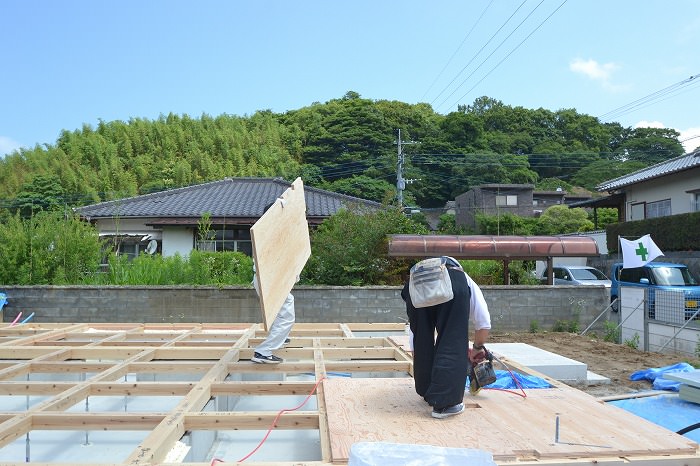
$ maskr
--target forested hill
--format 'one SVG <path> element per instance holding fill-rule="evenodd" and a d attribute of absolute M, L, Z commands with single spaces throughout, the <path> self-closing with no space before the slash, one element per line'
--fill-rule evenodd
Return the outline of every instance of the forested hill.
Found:
<path fill-rule="evenodd" d="M 683 154 L 677 131 L 665 129 L 623 127 L 617 123 L 600 123 L 596 118 L 568 109 L 554 111 L 511 106 L 484 96 L 448 115 L 437 114 L 429 104 L 408 104 L 396 101 L 363 99 L 358 93 L 349 92 L 341 98 L 282 113 L 261 110 L 250 116 L 215 116 L 162 115 L 158 120 L 100 121 L 96 128 L 86 125 L 75 131 L 64 130 L 54 144 L 17 151 L 0 160 L 0 201 L 6 209 L 32 203 L 84 204 L 231 177 L 283 177 L 289 181 L 300 175 L 308 185 L 380 201 L 390 201 L 395 194 L 398 132 L 400 128 L 405 162 L 404 178 L 412 180 L 404 194 L 405 203 L 428 207 L 437 207 L 473 186 L 485 183 L 533 183 L 540 189 L 581 186 L 592 190 L 598 183 Z"/>

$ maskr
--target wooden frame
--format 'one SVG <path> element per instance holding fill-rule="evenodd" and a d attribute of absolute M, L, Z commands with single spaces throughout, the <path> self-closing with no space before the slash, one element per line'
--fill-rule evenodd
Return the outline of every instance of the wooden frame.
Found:
<path fill-rule="evenodd" d="M 412 391 L 412 357 L 405 349 L 404 324 L 295 324 L 290 345 L 279 351 L 286 361 L 275 366 L 249 362 L 255 343 L 265 335 L 261 324 L 34 324 L 0 327 L 0 450 L 36 431 L 141 431 L 144 439 L 125 452 L 124 461 L 109 463 L 129 465 L 182 464 L 175 453 L 187 436 L 197 432 L 233 430 L 266 430 L 276 419 L 274 411 L 246 411 L 207 409 L 214 400 L 238 396 L 308 395 L 314 390 L 315 408 L 303 408 L 279 416 L 275 430 L 317 430 L 320 442 L 319 461 L 274 462 L 279 465 L 306 464 L 315 465 L 346 464 L 349 445 L 358 439 L 393 442 L 400 436 L 404 443 L 423 443 L 485 449 L 492 452 L 498 464 L 523 466 L 577 464 L 700 465 L 697 444 L 550 378 L 553 389 L 532 390 L 527 399 L 499 392 L 481 392 L 479 396 L 466 398 L 467 414 L 444 420 L 431 419 L 428 406 Z M 95 397 L 123 397 L 124 403 L 163 397 L 175 397 L 172 407 L 164 411 L 94 411 L 70 409 L 87 403 Z M 42 397 L 23 410 L 2 410 L 7 397 Z M 560 443 L 554 442 L 554 412 L 562 418 Z M 505 361 L 512 370 L 539 375 L 510 361 Z M 153 380 L 126 378 L 135 374 L 153 375 Z M 166 380 L 177 374 L 186 374 L 190 380 Z M 268 465 L 253 458 L 245 464 Z M 309 374 L 303 381 L 289 376 Z M 23 459 L 2 464 L 26 464 Z M 221 458 L 234 464 L 239 458 Z M 108 463 L 82 462 L 94 466 Z M 208 463 L 183 463 L 202 466 Z"/>

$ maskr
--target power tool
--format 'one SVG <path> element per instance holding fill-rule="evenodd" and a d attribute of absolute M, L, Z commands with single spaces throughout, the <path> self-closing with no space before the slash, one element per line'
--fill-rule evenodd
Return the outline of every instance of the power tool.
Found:
<path fill-rule="evenodd" d="M 469 375 L 470 383 L 469 391 L 471 395 L 475 395 L 485 386 L 494 383 L 497 379 L 493 365 L 493 357 L 492 353 L 482 346 L 478 349 L 483 349 L 485 353 L 485 359 L 476 364 L 470 364 L 470 371 Z"/>

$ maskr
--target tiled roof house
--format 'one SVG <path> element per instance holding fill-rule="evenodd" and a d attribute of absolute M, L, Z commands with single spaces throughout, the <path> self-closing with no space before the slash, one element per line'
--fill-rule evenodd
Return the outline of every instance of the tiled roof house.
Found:
<path fill-rule="evenodd" d="M 234 250 L 252 254 L 250 228 L 263 213 L 264 208 L 290 187 L 291 183 L 280 178 L 227 178 L 222 180 L 89 205 L 74 209 L 82 218 L 95 224 L 101 236 L 113 238 L 119 253 L 135 256 L 144 251 L 157 251 L 166 256 L 178 254 L 187 255 L 192 249 L 204 246 L 199 243 L 198 228 L 204 214 L 208 213 L 216 239 L 206 245 L 207 250 Z M 361 207 L 374 209 L 381 208 L 380 203 L 306 186 L 304 189 L 308 223 L 313 227 L 343 208 Z"/>
<path fill-rule="evenodd" d="M 606 192 L 606 196 L 589 201 L 580 202 L 572 205 L 584 207 L 615 207 L 619 210 L 620 221 L 631 221 L 700 211 L 700 149 L 694 152 L 665 161 L 620 177 L 603 182 L 596 189 L 600 192 Z"/>

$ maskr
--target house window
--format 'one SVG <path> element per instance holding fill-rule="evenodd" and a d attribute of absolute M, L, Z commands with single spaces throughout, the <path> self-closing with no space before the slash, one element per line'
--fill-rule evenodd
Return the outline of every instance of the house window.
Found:
<path fill-rule="evenodd" d="M 214 236 L 213 240 L 205 241 L 197 240 L 197 249 L 209 251 L 235 251 L 242 252 L 252 257 L 252 243 L 249 229 L 245 229 L 223 228 L 215 226 L 211 229 Z"/>
<path fill-rule="evenodd" d="M 117 255 L 126 255 L 129 261 L 133 259 L 139 255 L 139 243 L 132 242 L 120 241 L 117 245 L 116 251 Z"/>
<path fill-rule="evenodd" d="M 633 203 L 635 204 L 631 204 L 630 215 L 630 220 L 640 220 L 644 218 L 645 212 L 645 203 Z"/>
<path fill-rule="evenodd" d="M 517 195 L 497 195 L 496 198 L 496 205 L 499 206 L 517 206 L 518 204 L 517 199 Z"/>
<path fill-rule="evenodd" d="M 108 262 L 108 256 L 107 252 L 113 249 L 116 254 L 120 256 L 126 256 L 129 261 L 134 259 L 143 253 L 152 253 L 148 249 L 149 242 L 144 240 L 140 237 L 126 236 L 121 237 L 117 236 L 112 236 L 107 244 L 107 248 L 102 259 L 101 265 L 106 265 Z M 154 243 L 158 249 L 157 243 L 155 243 Z"/>
<path fill-rule="evenodd" d="M 696 212 L 700 211 L 700 193 L 696 192 L 692 194 L 691 205 L 691 210 L 692 212 Z"/>
<path fill-rule="evenodd" d="M 645 211 L 646 218 L 654 218 L 666 216 L 671 216 L 671 200 L 669 199 L 660 201 L 647 203 Z"/>

